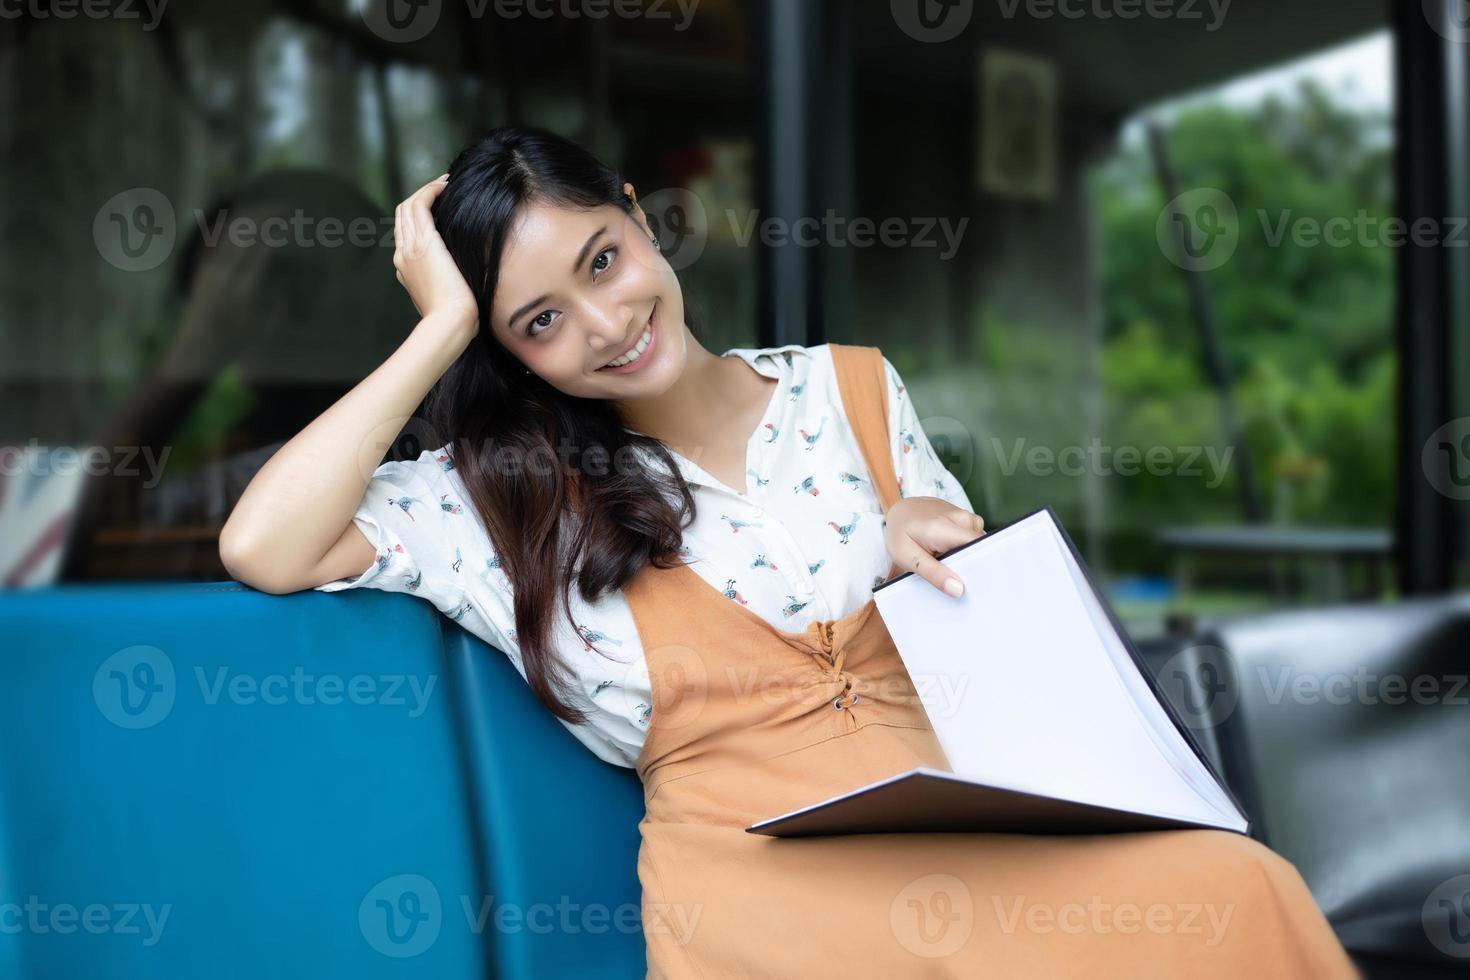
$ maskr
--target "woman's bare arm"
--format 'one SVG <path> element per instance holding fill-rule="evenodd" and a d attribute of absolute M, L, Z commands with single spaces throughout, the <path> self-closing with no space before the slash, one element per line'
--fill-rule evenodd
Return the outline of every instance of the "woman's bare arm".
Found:
<path fill-rule="evenodd" d="M 374 472 L 386 450 L 430 388 L 462 352 L 474 333 L 462 323 L 426 317 L 384 363 L 280 448 L 253 477 L 219 535 L 220 558 L 232 577 L 264 592 L 283 593 L 309 588 L 367 570 L 374 559 L 373 547 L 351 519 Z"/>
<path fill-rule="evenodd" d="M 351 520 L 385 452 L 429 390 L 463 352 L 478 332 L 477 302 L 434 227 L 429 207 L 446 184 L 443 176 L 422 187 L 396 208 L 394 267 L 423 319 L 388 359 L 281 448 L 266 463 L 249 483 L 220 533 L 220 558 L 232 577 L 262 591 L 285 594 L 365 572 L 374 559 L 373 546 Z"/>

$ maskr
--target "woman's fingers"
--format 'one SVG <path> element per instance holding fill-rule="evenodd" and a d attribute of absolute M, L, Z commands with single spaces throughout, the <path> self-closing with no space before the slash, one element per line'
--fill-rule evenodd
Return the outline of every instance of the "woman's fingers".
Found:
<path fill-rule="evenodd" d="M 963 594 L 963 584 L 951 569 L 934 558 L 928 550 L 912 538 L 905 538 L 897 547 L 893 560 L 906 571 L 913 572 L 934 586 L 954 596 Z"/>
<path fill-rule="evenodd" d="M 430 207 L 435 199 L 447 185 L 444 175 L 425 184 L 398 206 L 396 216 L 396 232 L 399 248 L 405 258 L 418 259 L 429 247 L 436 232 Z"/>
<path fill-rule="evenodd" d="M 922 546 L 935 554 L 950 550 L 973 540 L 985 533 L 971 521 L 958 522 L 947 516 L 915 521 L 906 528 L 908 534 Z"/>
<path fill-rule="evenodd" d="M 442 176 L 425 184 L 404 202 L 408 207 L 415 220 L 432 222 L 431 214 L 429 210 L 435 199 L 448 184 Z"/>
<path fill-rule="evenodd" d="M 394 222 L 395 249 L 393 259 L 397 279 L 408 293 L 420 317 L 426 318 L 440 314 L 477 327 L 477 302 L 473 292 L 458 268 L 435 224 L 431 205 L 448 185 L 448 175 L 444 174 L 424 184 L 395 207 Z"/>
<path fill-rule="evenodd" d="M 432 226 L 432 217 L 430 208 L 435 198 L 443 189 L 445 185 L 443 181 L 437 179 L 425 185 L 408 200 L 410 213 L 413 220 L 418 226 L 416 230 L 422 232 L 425 224 Z"/>
<path fill-rule="evenodd" d="M 404 258 L 416 258 L 423 236 L 418 223 L 421 219 L 420 211 L 423 217 L 428 217 L 426 201 L 432 201 L 433 196 L 445 185 L 440 177 L 422 186 L 395 208 L 395 242 L 400 256 Z"/>
<path fill-rule="evenodd" d="M 981 536 L 985 531 L 985 524 L 982 516 L 957 508 L 947 515 L 949 519 L 961 527 L 973 531 L 975 536 Z"/>
<path fill-rule="evenodd" d="M 936 587 L 957 596 L 963 593 L 963 583 L 950 567 L 933 557 L 968 543 L 985 534 L 983 518 L 958 508 L 941 516 L 934 516 L 912 522 L 905 528 L 908 544 L 899 546 L 904 555 L 901 561 L 906 570 L 912 570 Z M 950 587 L 951 582 L 957 583 L 955 587 Z"/>

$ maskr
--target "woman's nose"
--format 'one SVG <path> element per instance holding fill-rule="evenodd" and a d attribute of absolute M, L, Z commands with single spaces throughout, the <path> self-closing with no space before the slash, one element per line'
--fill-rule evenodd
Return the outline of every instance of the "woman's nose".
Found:
<path fill-rule="evenodd" d="M 617 311 L 597 313 L 590 317 L 588 323 L 589 345 L 595 350 L 601 352 L 616 350 L 631 340 L 633 326 L 631 313 L 624 307 Z"/>

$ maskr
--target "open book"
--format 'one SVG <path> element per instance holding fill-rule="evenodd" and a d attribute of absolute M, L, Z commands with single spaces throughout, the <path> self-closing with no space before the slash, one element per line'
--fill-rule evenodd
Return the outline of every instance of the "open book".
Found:
<path fill-rule="evenodd" d="M 1201 827 L 1247 832 L 1249 821 L 1175 711 L 1162 695 L 1051 509 L 1044 508 L 938 557 L 966 583 L 963 597 L 953 599 L 910 571 L 883 583 L 874 591 L 876 605 L 913 681 L 953 772 L 920 767 L 752 825 L 749 832 L 778 836 L 884 832 L 983 831 L 1026 833 L 1083 833 Z"/>

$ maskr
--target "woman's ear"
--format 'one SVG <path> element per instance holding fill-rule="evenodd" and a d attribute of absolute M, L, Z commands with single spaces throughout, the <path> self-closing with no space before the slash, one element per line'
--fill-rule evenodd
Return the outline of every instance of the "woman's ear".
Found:
<path fill-rule="evenodd" d="M 623 192 L 633 201 L 633 216 L 648 237 L 653 238 L 654 234 L 648 222 L 646 215 L 641 207 L 637 202 L 637 198 L 633 185 L 626 181 L 623 185 Z"/>

